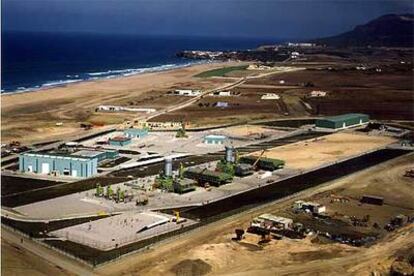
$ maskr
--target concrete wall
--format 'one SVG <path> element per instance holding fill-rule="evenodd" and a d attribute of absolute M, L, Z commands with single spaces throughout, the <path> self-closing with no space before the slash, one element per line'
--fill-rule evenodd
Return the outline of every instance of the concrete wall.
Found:
<path fill-rule="evenodd" d="M 40 174 L 48 174 L 56 170 L 60 175 L 67 175 L 75 177 L 81 177 L 83 178 L 90 177 L 97 174 L 97 165 L 98 161 L 97 158 L 90 159 L 84 158 L 77 158 L 66 156 L 41 155 L 37 154 L 33 155 L 21 154 L 19 157 L 19 170 L 22 172 L 30 172 Z"/>
<path fill-rule="evenodd" d="M 112 140 L 110 138 L 109 143 L 110 145 L 115 146 L 123 146 L 127 145 L 131 143 L 131 142 L 130 138 L 129 140 L 122 141 Z"/>

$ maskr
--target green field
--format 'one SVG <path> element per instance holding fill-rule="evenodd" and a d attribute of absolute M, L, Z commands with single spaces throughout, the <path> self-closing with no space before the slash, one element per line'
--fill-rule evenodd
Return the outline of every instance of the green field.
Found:
<path fill-rule="evenodd" d="M 242 66 L 237 66 L 225 67 L 211 70 L 203 72 L 199 74 L 195 75 L 195 77 L 209 77 L 220 76 L 224 76 L 228 73 L 234 71 L 242 70 L 246 70 L 247 66 L 248 65 L 244 65 Z"/>

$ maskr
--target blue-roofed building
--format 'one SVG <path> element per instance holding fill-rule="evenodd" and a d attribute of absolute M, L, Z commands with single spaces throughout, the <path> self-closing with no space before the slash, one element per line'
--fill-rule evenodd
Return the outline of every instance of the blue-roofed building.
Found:
<path fill-rule="evenodd" d="M 21 153 L 19 156 L 19 170 L 22 172 L 50 175 L 59 175 L 76 177 L 81 178 L 86 178 L 91 177 L 97 174 L 98 163 L 107 159 L 114 159 L 119 156 L 119 152 L 116 150 L 95 150 L 84 149 L 70 153 L 60 151 L 56 152 L 31 152 Z"/>
<path fill-rule="evenodd" d="M 117 136 L 109 139 L 108 143 L 113 146 L 119 146 L 121 147 L 127 145 L 131 143 L 131 138 L 129 137 L 121 136 Z"/>
<path fill-rule="evenodd" d="M 213 144 L 220 145 L 224 144 L 224 143 L 227 139 L 227 137 L 222 135 L 208 135 L 204 137 L 204 143 L 207 144 Z"/>
<path fill-rule="evenodd" d="M 45 153 L 27 152 L 19 155 L 19 170 L 22 172 L 26 172 L 40 174 L 53 174 L 76 177 L 85 178 L 93 176 L 97 174 L 98 158 L 84 157 L 74 155 L 66 154 Z"/>
<path fill-rule="evenodd" d="M 148 135 L 148 131 L 147 129 L 135 128 L 124 129 L 124 135 L 129 138 L 142 138 Z"/>

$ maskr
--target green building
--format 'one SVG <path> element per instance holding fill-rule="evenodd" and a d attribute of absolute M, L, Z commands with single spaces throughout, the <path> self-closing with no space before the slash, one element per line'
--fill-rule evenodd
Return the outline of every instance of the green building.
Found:
<path fill-rule="evenodd" d="M 337 129 L 343 129 L 361 125 L 365 124 L 369 122 L 369 115 L 356 113 L 351 113 L 349 114 L 345 114 L 336 116 L 321 118 L 323 119 L 317 119 L 315 124 L 317 128 Z"/>

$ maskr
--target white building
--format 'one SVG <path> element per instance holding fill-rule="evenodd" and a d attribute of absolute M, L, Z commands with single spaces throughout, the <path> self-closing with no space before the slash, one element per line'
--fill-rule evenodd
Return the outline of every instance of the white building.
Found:
<path fill-rule="evenodd" d="M 280 217 L 269 214 L 263 214 L 258 217 L 254 218 L 251 224 L 252 227 L 254 227 L 272 230 L 275 229 L 288 229 L 292 226 L 293 222 L 293 220 L 288 218 Z"/>
<path fill-rule="evenodd" d="M 217 91 L 219 92 L 214 92 L 211 94 L 209 95 L 216 96 L 231 96 L 231 92 L 229 91 Z"/>
<path fill-rule="evenodd" d="M 300 55 L 300 53 L 298 52 L 292 52 L 291 54 L 291 58 L 294 59 L 298 58 Z"/>
<path fill-rule="evenodd" d="M 272 67 L 266 65 L 258 64 L 250 64 L 247 68 L 247 70 L 268 70 L 272 68 Z"/>
<path fill-rule="evenodd" d="M 274 93 L 267 93 L 261 96 L 262 101 L 263 100 L 279 100 L 280 98 L 280 96 Z"/>
<path fill-rule="evenodd" d="M 116 112 L 138 112 L 151 113 L 156 111 L 156 109 L 150 108 L 140 108 L 128 107 L 109 105 L 101 105 L 97 107 L 97 111 Z"/>
<path fill-rule="evenodd" d="M 176 89 L 178 90 L 174 90 L 173 93 L 174 95 L 185 96 L 197 96 L 201 94 L 201 91 L 199 90 L 183 89 Z"/>
<path fill-rule="evenodd" d="M 290 47 L 313 47 L 317 44 L 309 43 L 296 43 L 288 42 L 287 46 L 288 45 Z"/>
<path fill-rule="evenodd" d="M 327 92 L 323 91 L 313 90 L 315 91 L 311 91 L 309 95 L 311 97 L 325 97 L 327 94 Z"/>
<path fill-rule="evenodd" d="M 322 205 L 318 203 L 312 202 L 304 202 L 306 201 L 298 200 L 300 201 L 295 201 L 294 205 L 294 209 L 297 210 L 301 210 L 305 211 L 308 210 L 314 214 L 320 214 L 326 212 L 326 206 Z"/>

